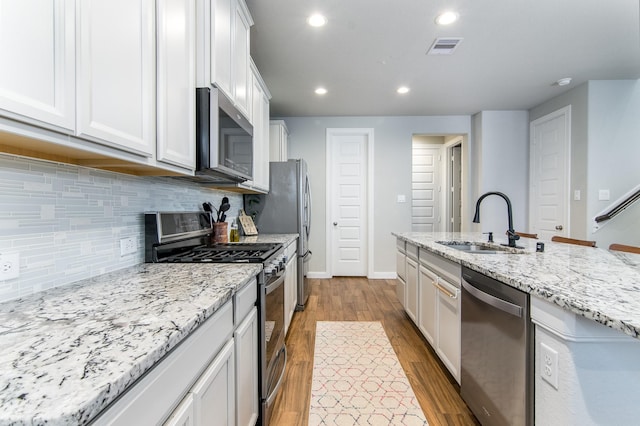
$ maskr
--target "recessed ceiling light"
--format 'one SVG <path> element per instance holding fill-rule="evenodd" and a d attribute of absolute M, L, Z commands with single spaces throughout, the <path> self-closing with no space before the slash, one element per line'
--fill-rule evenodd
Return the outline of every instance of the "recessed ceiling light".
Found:
<path fill-rule="evenodd" d="M 572 78 L 568 77 L 566 78 L 562 78 L 556 81 L 555 84 L 559 86 L 562 86 L 570 84 L 572 80 Z"/>
<path fill-rule="evenodd" d="M 319 87 L 315 89 L 315 93 L 319 95 L 323 95 L 327 93 L 327 91 L 326 89 L 322 87 Z"/>
<path fill-rule="evenodd" d="M 409 92 L 410 90 L 409 88 L 405 86 L 402 86 L 397 89 L 397 93 L 401 94 L 405 94 Z"/>
<path fill-rule="evenodd" d="M 436 17 L 435 22 L 439 25 L 449 25 L 453 23 L 457 20 L 459 16 L 458 13 L 451 11 L 446 11 Z"/>
<path fill-rule="evenodd" d="M 308 24 L 314 27 L 319 27 L 324 26 L 327 22 L 327 18 L 324 16 L 320 14 L 317 13 L 312 15 L 307 19 Z"/>

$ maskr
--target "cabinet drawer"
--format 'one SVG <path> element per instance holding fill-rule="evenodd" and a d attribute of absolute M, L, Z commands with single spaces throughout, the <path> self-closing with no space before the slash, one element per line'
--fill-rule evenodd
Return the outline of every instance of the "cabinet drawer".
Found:
<path fill-rule="evenodd" d="M 420 263 L 453 284 L 458 288 L 460 288 L 461 265 L 444 258 L 438 255 L 436 255 L 425 249 L 420 249 L 419 253 Z"/>
<path fill-rule="evenodd" d="M 419 251 L 418 247 L 408 243 L 406 245 L 406 252 L 407 256 L 417 261 L 418 259 L 418 255 Z"/>
<path fill-rule="evenodd" d="M 234 304 L 235 312 L 234 325 L 241 323 L 254 307 L 257 299 L 257 280 L 254 278 L 237 293 L 236 292 Z"/>
<path fill-rule="evenodd" d="M 402 240 L 399 238 L 398 237 L 396 242 L 397 250 L 403 253 L 406 253 L 406 241 Z"/>

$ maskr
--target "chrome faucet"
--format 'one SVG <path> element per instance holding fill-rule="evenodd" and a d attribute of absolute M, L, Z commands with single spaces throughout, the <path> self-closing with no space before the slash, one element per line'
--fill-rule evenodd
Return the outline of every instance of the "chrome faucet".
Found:
<path fill-rule="evenodd" d="M 516 234 L 513 228 L 513 223 L 512 208 L 511 203 L 509 199 L 504 193 L 498 192 L 487 192 L 478 199 L 476 203 L 475 214 L 473 219 L 473 223 L 480 223 L 480 205 L 483 199 L 490 195 L 497 195 L 501 197 L 505 200 L 507 204 L 508 216 L 508 228 L 507 232 L 508 238 L 508 247 L 517 247 L 516 242 L 520 237 L 520 236 Z"/>

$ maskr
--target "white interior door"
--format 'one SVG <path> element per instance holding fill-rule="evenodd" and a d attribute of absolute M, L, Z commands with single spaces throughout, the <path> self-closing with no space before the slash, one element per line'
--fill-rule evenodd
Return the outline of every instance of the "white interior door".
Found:
<path fill-rule="evenodd" d="M 331 262 L 331 274 L 338 276 L 367 276 L 368 260 L 368 157 L 369 143 L 372 133 L 371 129 L 328 129 L 327 136 L 328 149 L 330 190 L 327 198 L 329 205 L 329 229 L 331 250 L 329 258 Z"/>
<path fill-rule="evenodd" d="M 531 189 L 530 196 L 530 232 L 537 233 L 539 238 L 549 240 L 553 235 L 569 236 L 569 190 L 570 130 L 571 110 L 568 106 L 536 120 L 531 123 L 530 152 Z"/>
<path fill-rule="evenodd" d="M 414 141 L 413 143 L 412 166 L 412 231 L 417 232 L 431 232 L 440 230 L 440 166 L 439 168 L 440 158 L 441 146 Z"/>

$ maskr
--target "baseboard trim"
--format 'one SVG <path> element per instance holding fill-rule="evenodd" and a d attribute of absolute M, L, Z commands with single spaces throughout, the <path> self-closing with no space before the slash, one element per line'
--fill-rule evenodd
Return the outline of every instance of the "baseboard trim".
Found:
<path fill-rule="evenodd" d="M 397 275 L 396 272 L 376 272 L 366 278 L 373 279 L 397 279 Z M 307 277 L 311 279 L 329 279 L 333 276 L 326 272 L 308 272 Z"/>

